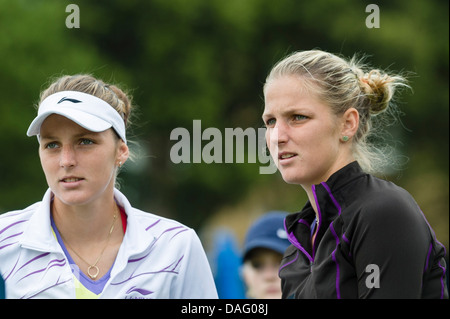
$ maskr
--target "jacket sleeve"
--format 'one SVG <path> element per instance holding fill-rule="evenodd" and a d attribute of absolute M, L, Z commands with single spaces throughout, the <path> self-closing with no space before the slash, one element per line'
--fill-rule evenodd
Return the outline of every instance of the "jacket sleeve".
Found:
<path fill-rule="evenodd" d="M 422 298 L 422 280 L 427 256 L 432 239 L 429 228 L 422 213 L 410 195 L 405 192 L 400 194 L 388 194 L 381 198 L 374 198 L 366 206 L 365 211 L 362 211 L 354 234 L 352 253 L 358 281 L 358 298 Z"/>
<path fill-rule="evenodd" d="M 183 246 L 185 247 L 183 261 L 180 270 L 180 280 L 176 282 L 177 289 L 175 289 L 176 292 L 175 299 L 217 299 L 218 296 L 210 266 L 199 238 L 193 229 L 188 229 L 183 237 Z"/>

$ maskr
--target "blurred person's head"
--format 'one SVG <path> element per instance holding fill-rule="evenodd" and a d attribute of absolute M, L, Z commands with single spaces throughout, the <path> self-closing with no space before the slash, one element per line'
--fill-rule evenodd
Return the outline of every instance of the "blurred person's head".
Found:
<path fill-rule="evenodd" d="M 284 219 L 287 214 L 280 212 L 270 212 L 257 219 L 251 226 L 246 234 L 243 252 L 243 263 L 242 272 L 243 278 L 247 291 L 247 297 L 258 299 L 281 299 L 281 281 L 278 275 L 278 272 L 282 257 L 286 248 L 290 245 L 284 227 Z"/>

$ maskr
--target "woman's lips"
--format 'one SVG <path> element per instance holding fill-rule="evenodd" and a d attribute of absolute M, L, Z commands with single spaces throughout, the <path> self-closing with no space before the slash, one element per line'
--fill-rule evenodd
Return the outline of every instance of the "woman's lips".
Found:
<path fill-rule="evenodd" d="M 296 153 L 286 152 L 281 152 L 283 153 L 279 153 L 278 157 L 279 163 L 284 164 L 285 164 L 289 163 L 292 159 L 296 157 L 297 155 Z"/>
<path fill-rule="evenodd" d="M 71 176 L 60 179 L 60 181 L 65 187 L 69 187 L 70 188 L 79 186 L 84 179 L 85 178 Z"/>
<path fill-rule="evenodd" d="M 72 182 L 76 182 L 82 180 L 82 178 L 65 178 L 60 181 L 65 182 L 69 183 Z"/>

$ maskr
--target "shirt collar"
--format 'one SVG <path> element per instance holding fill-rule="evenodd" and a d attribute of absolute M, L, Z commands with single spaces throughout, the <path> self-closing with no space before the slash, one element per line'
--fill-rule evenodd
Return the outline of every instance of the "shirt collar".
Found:
<path fill-rule="evenodd" d="M 35 250 L 47 252 L 62 252 L 62 251 L 56 240 L 52 232 L 50 216 L 50 209 L 51 201 L 53 194 L 49 188 L 44 195 L 42 201 L 37 206 L 34 212 L 28 222 L 28 224 L 24 232 L 21 240 L 21 244 L 23 247 Z"/>
<path fill-rule="evenodd" d="M 21 239 L 21 245 L 25 248 L 46 252 L 63 252 L 54 235 L 52 229 L 50 215 L 52 198 L 54 195 L 49 188 L 44 195 L 42 201 L 38 203 L 36 208 L 30 219 Z M 126 259 L 130 256 L 143 252 L 156 237 L 151 234 L 142 238 L 139 234 L 143 234 L 143 226 L 139 222 L 135 210 L 131 205 L 126 197 L 118 190 L 114 188 L 114 197 L 117 203 L 124 208 L 124 210 L 127 215 L 127 230 L 125 234 L 121 248 L 119 252 L 123 251 L 122 257 Z"/>

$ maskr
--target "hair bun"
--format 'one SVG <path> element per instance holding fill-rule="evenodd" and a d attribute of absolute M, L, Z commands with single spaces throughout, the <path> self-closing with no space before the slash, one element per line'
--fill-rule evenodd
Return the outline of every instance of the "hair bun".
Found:
<path fill-rule="evenodd" d="M 361 77 L 359 78 L 363 92 L 365 93 L 370 102 L 369 105 L 369 112 L 374 115 L 382 112 L 388 108 L 389 103 L 393 96 L 394 90 L 394 86 L 396 79 L 386 74 L 382 74 L 379 70 L 373 70 L 368 73 L 366 73 Z"/>

